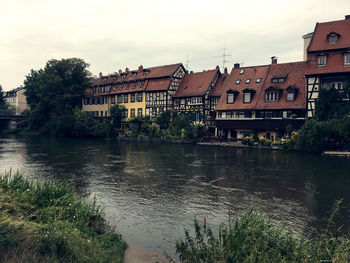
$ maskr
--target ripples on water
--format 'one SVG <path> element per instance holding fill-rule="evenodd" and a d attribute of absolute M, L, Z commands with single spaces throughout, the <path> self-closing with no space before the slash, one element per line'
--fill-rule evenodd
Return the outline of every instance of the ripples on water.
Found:
<path fill-rule="evenodd" d="M 91 200 L 95 196 L 104 209 L 107 219 L 123 236 L 130 245 L 162 253 L 164 249 L 171 255 L 175 254 L 174 242 L 184 237 L 184 228 L 192 230 L 195 216 L 201 222 L 205 216 L 209 226 L 216 229 L 220 223 L 227 222 L 230 212 L 235 215 L 252 206 L 257 207 L 271 217 L 286 222 L 291 229 L 301 232 L 306 227 L 315 226 L 326 213 L 334 199 L 344 198 L 343 204 L 345 208 L 339 221 L 345 224 L 345 228 L 349 229 L 350 214 L 349 210 L 350 160 L 283 152 L 199 146 L 186 145 L 122 143 L 110 140 L 60 139 L 45 137 L 34 137 L 25 139 L 11 138 L 0 139 L 0 171 L 19 169 L 30 177 L 38 179 L 69 180 L 79 192 Z"/>

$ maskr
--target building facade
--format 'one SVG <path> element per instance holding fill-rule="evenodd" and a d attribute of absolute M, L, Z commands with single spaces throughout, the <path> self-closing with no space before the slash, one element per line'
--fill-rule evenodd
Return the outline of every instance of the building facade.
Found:
<path fill-rule="evenodd" d="M 296 129 L 300 128 L 305 121 L 306 107 L 305 84 L 304 74 L 305 66 L 305 62 L 298 62 L 281 64 L 277 64 L 277 58 L 272 58 L 272 65 L 248 67 L 243 68 L 236 66 L 228 77 L 224 84 L 223 92 L 216 108 L 217 114 L 216 119 L 217 131 L 218 136 L 230 139 L 241 139 L 247 134 L 274 140 L 275 138 L 284 136 L 287 125 L 291 125 Z"/>
<path fill-rule="evenodd" d="M 24 111 L 29 109 L 29 107 L 27 103 L 25 93 L 24 95 L 25 90 L 24 87 L 20 87 L 6 92 L 4 92 L 4 97 L 6 101 L 15 111 L 16 115 L 21 115 Z"/>
<path fill-rule="evenodd" d="M 306 50 L 307 56 L 305 75 L 307 80 L 307 103 L 308 117 L 312 119 L 315 115 L 315 105 L 320 89 L 324 89 L 335 88 L 341 92 L 345 84 L 350 82 L 350 16 L 346 15 L 344 20 L 334 21 L 316 24 L 311 40 Z"/>
<path fill-rule="evenodd" d="M 136 70 L 129 70 L 128 68 L 123 72 L 116 73 L 106 76 L 101 75 L 94 80 L 90 88 L 86 90 L 86 96 L 83 102 L 83 111 L 92 116 L 97 117 L 106 117 L 110 115 L 109 111 L 112 106 L 116 104 L 124 106 L 127 111 L 127 118 L 131 118 L 139 116 L 148 116 L 152 119 L 156 118 L 164 111 L 173 109 L 173 104 L 172 97 L 175 93 L 185 73 L 184 66 L 180 63 L 178 64 L 169 65 L 147 68 L 141 66 Z"/>

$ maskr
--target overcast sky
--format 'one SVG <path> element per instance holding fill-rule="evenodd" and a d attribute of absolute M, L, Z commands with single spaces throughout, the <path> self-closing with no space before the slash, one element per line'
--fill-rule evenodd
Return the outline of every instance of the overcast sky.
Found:
<path fill-rule="evenodd" d="M 345 19 L 343 15 L 350 14 L 350 0 L 214 0 L 178 0 L 174 1 L 160 0 L 134 1 L 104 0 L 0 0 L 0 83 L 6 91 L 20 86 L 30 70 L 43 68 L 48 60 L 75 57 L 83 58 L 90 66 L 90 71 L 96 76 L 100 71 L 104 74 L 115 72 L 119 69 L 135 69 L 141 64 L 146 67 L 182 62 L 185 66 L 188 57 L 190 70 L 197 71 L 214 68 L 217 64 L 222 67 L 222 56 L 224 45 L 228 54 L 226 66 L 231 69 L 234 63 L 239 62 L 246 66 L 270 63 L 270 56 L 278 56 L 279 62 L 302 61 L 303 51 L 303 42 L 302 35 L 313 31 L 316 22 L 321 22 Z"/>

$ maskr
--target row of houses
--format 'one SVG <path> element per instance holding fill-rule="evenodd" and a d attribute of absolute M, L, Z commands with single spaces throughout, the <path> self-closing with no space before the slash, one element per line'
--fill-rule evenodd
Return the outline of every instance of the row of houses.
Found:
<path fill-rule="evenodd" d="M 127 118 L 132 118 L 138 116 L 149 116 L 152 121 L 163 112 L 169 110 L 173 113 L 184 113 L 190 115 L 194 123 L 205 125 L 212 134 L 216 136 L 236 139 L 242 138 L 244 134 L 254 134 L 272 139 L 283 136 L 288 125 L 296 129 L 300 128 L 306 119 L 313 118 L 315 113 L 315 105 L 320 89 L 326 89 L 332 87 L 341 91 L 350 79 L 350 16 L 345 16 L 344 20 L 321 23 L 317 23 L 313 32 L 304 36 L 304 61 L 279 64 L 276 57 L 271 57 L 271 64 L 257 66 L 243 67 L 236 63 L 229 74 L 226 67 L 222 73 L 219 68 L 196 73 L 186 71 L 182 63 L 146 68 L 140 67 L 135 70 L 126 69 L 107 76 L 100 75 L 86 91 L 87 95 L 83 103 L 83 110 L 89 114 L 99 118 L 109 116 L 109 108 L 117 103 L 124 106 L 127 110 Z"/>

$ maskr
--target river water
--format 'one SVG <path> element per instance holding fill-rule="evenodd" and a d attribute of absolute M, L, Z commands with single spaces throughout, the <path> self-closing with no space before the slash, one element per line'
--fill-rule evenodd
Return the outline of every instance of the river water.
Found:
<path fill-rule="evenodd" d="M 230 214 L 236 215 L 250 207 L 258 208 L 272 218 L 284 221 L 291 230 L 300 232 L 320 225 L 321 219 L 325 217 L 335 199 L 344 198 L 338 221 L 344 225 L 344 231 L 350 231 L 350 160 L 297 153 L 250 149 L 240 149 L 225 147 L 120 142 L 106 139 L 65 139 L 46 137 L 32 137 L 24 138 L 8 137 L 0 139 L 0 172 L 20 169 L 26 176 L 38 179 L 69 180 L 78 192 L 88 199 L 96 198 L 103 208 L 107 219 L 130 245 L 160 253 L 167 252 L 170 256 L 175 256 L 175 241 L 184 238 L 184 229 L 192 230 L 194 217 L 201 221 L 206 217 L 208 226 L 215 229 L 223 222 L 227 222 Z"/>

